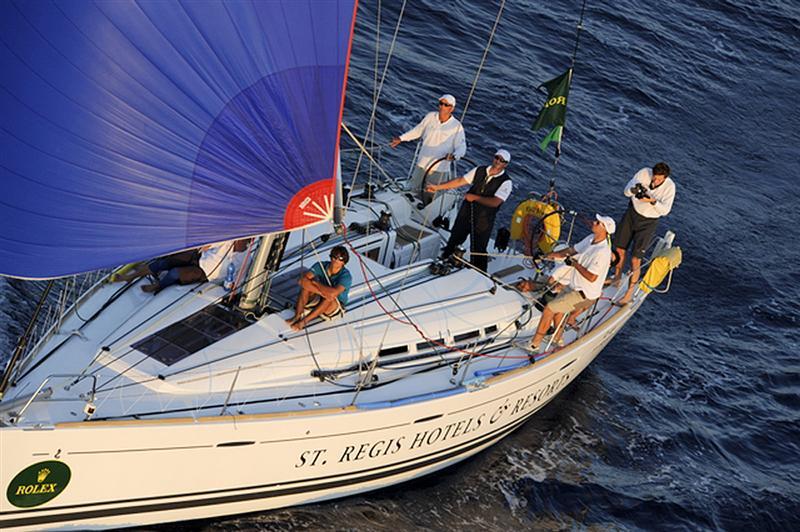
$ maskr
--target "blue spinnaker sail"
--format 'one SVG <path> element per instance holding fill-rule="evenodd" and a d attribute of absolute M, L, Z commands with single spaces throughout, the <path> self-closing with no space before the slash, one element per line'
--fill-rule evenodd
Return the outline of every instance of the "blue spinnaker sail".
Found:
<path fill-rule="evenodd" d="M 215 1 L 5 1 L 0 6 L 0 274 L 29 278 L 58 277 L 144 259 L 221 240 L 302 227 L 330 218 L 341 115 L 356 0 Z"/>

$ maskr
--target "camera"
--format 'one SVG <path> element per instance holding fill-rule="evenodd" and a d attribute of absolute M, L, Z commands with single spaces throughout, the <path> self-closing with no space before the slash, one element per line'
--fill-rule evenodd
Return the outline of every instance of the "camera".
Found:
<path fill-rule="evenodd" d="M 637 183 L 634 187 L 631 188 L 631 191 L 637 199 L 644 199 L 649 197 L 647 190 L 641 183 Z"/>

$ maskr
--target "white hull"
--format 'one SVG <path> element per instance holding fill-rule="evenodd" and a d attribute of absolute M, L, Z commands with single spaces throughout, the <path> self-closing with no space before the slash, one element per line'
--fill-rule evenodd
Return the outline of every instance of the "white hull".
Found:
<path fill-rule="evenodd" d="M 586 336 L 548 358 L 496 375 L 467 379 L 464 386 L 447 396 L 412 399 L 396 405 L 359 402 L 353 408 L 302 412 L 204 418 L 61 423 L 39 430 L 2 427 L 2 486 L 8 486 L 15 473 L 39 461 L 58 459 L 67 464 L 73 473 L 68 488 L 49 504 L 31 509 L 14 508 L 3 498 L 0 508 L 0 527 L 5 529 L 94 528 L 140 525 L 259 511 L 340 497 L 399 483 L 444 468 L 477 453 L 517 428 L 576 378 L 637 309 L 638 303 L 615 313 Z M 27 452 L 6 452 L 24 447 Z"/>

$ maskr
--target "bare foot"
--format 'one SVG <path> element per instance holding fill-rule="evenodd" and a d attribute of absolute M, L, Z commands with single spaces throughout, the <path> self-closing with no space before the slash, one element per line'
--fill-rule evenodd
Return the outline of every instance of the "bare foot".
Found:
<path fill-rule="evenodd" d="M 288 319 L 285 320 L 287 324 L 292 325 L 301 318 L 299 317 L 301 316 L 295 315 L 292 318 Z"/>
<path fill-rule="evenodd" d="M 304 328 L 306 324 L 304 319 L 301 319 L 301 320 L 291 323 L 291 326 L 292 330 L 296 331 L 300 331 Z"/>
<path fill-rule="evenodd" d="M 146 293 L 154 293 L 158 290 L 159 286 L 158 284 L 150 284 L 146 285 L 144 285 L 140 288 Z"/>
<path fill-rule="evenodd" d="M 613 303 L 620 307 L 622 307 L 626 305 L 630 302 L 631 298 L 631 293 L 627 293 L 620 299 Z"/>

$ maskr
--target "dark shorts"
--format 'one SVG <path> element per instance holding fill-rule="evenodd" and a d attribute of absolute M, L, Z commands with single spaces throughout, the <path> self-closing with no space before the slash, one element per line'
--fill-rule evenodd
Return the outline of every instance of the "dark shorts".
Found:
<path fill-rule="evenodd" d="M 655 235 L 658 224 L 658 218 L 647 218 L 642 216 L 637 213 L 632 206 L 629 206 L 616 230 L 613 240 L 614 247 L 618 248 L 627 249 L 633 242 L 632 249 L 633 257 L 644 258 L 646 252 Z"/>

